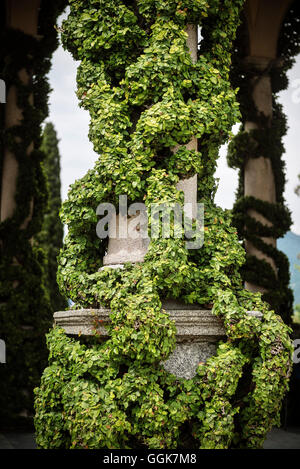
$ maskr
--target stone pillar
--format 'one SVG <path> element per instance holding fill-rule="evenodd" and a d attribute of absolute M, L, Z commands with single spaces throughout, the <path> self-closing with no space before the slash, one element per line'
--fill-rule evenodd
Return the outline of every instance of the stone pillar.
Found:
<path fill-rule="evenodd" d="M 187 46 L 188 46 L 191 57 L 194 64 L 197 62 L 198 50 L 198 26 L 193 24 L 188 24 L 186 29 L 187 35 L 188 33 L 187 42 Z"/>
<path fill-rule="evenodd" d="M 130 216 L 118 214 L 115 219 L 111 221 L 109 228 L 109 240 L 107 253 L 103 259 L 103 266 L 100 270 L 106 267 L 117 268 L 122 268 L 126 262 L 136 263 L 139 262 L 143 262 L 145 256 L 147 252 L 148 246 L 150 241 L 147 235 L 147 226 L 144 225 L 144 220 L 143 219 L 146 214 L 139 214 Z"/>
<path fill-rule="evenodd" d="M 38 20 L 38 16 L 40 0 L 27 0 L 25 3 L 24 0 L 9 0 L 6 2 L 7 14 L 6 23 L 7 27 L 20 30 L 27 34 L 37 36 Z M 4 156 L 2 174 L 1 204 L 0 211 L 0 220 L 3 221 L 8 218 L 12 217 L 15 209 L 15 196 L 18 173 L 18 164 L 14 155 L 11 151 L 6 148 L 4 150 Z M 22 111 L 17 104 L 17 91 L 15 86 L 10 86 L 6 83 L 8 90 L 5 107 L 5 129 L 20 124 L 23 116 Z M 25 85 L 29 84 L 32 76 L 23 68 L 19 73 L 19 77 Z M 23 151 L 29 155 L 33 148 L 32 144 Z M 31 216 L 23 222 L 22 228 L 25 228 Z M 33 96 L 30 96 L 30 102 L 33 103 Z M 33 211 L 33 203 L 30 210 Z"/>
<path fill-rule="evenodd" d="M 168 359 L 161 363 L 165 370 L 179 378 L 192 379 L 196 374 L 197 368 L 200 362 L 204 362 L 216 353 L 217 345 L 219 341 L 226 338 L 226 332 L 222 320 L 212 314 L 211 310 L 204 310 L 198 305 L 185 304 L 175 299 L 162 300 L 162 308 L 176 324 L 176 345 L 175 349 Z M 143 239 L 144 247 L 142 243 L 142 239 L 136 240 L 123 237 L 121 231 L 127 232 L 129 226 L 133 222 L 133 232 L 139 224 L 134 221 L 136 216 L 127 217 L 124 212 L 116 217 L 117 226 L 111 223 L 109 229 L 109 239 L 108 252 L 104 259 L 105 266 L 122 268 L 122 263 L 127 261 L 132 262 L 142 261 L 147 249 L 147 240 Z M 110 310 L 102 307 L 98 309 L 86 309 L 57 312 L 54 315 L 54 323 L 64 329 L 67 335 L 91 336 L 96 332 L 101 341 L 109 339 L 108 327 L 110 323 Z M 176 187 L 184 192 L 185 202 L 191 204 L 187 214 L 191 218 L 196 217 L 197 203 L 197 175 L 179 181 Z M 187 28 L 188 36 L 187 42 L 194 64 L 197 59 L 197 27 L 189 24 Z M 197 150 L 197 139 L 193 138 L 186 146 L 190 150 Z M 261 319 L 263 315 L 256 311 L 249 311 L 248 315 Z M 179 146 L 172 149 L 175 154 L 178 150 Z"/>
<path fill-rule="evenodd" d="M 293 0 L 246 0 L 245 9 L 245 14 L 247 22 L 248 34 L 249 41 L 248 45 L 249 55 L 245 61 L 248 67 L 253 70 L 257 70 L 257 76 L 254 78 L 255 84 L 252 97 L 258 111 L 264 114 L 267 118 L 272 119 L 272 92 L 270 76 L 267 72 L 263 73 L 277 57 L 277 43 L 279 34 L 284 17 Z M 246 162 L 244 174 L 244 192 L 245 196 L 252 196 L 267 202 L 276 203 L 276 194 L 275 181 L 270 159 L 266 158 L 264 154 L 258 158 L 251 158 Z M 254 247 L 251 242 L 246 240 L 245 245 L 246 251 L 250 254 L 267 261 L 277 274 L 275 263 L 271 258 Z M 270 222 L 254 210 L 249 210 L 249 215 L 267 226 L 271 226 Z M 253 284 L 246 282 L 245 287 L 251 291 L 259 291 L 264 293 L 265 289 Z M 257 124 L 253 122 L 245 122 L 245 130 L 248 131 L 257 128 Z M 276 248 L 276 239 L 268 237 L 261 240 Z"/>
<path fill-rule="evenodd" d="M 116 268 L 123 268 L 125 262 L 129 262 L 133 263 L 142 262 L 147 252 L 150 240 L 145 234 L 143 227 L 139 224 L 135 222 L 136 215 L 129 217 L 119 214 L 109 227 L 109 238 L 107 254 L 103 258 L 103 266 L 100 270 L 107 267 Z M 197 174 L 189 178 L 181 180 L 177 185 L 177 189 L 184 192 L 185 203 L 189 204 L 185 210 L 185 214 L 191 218 L 196 218 L 197 212 Z M 197 25 L 189 24 L 186 30 L 188 35 L 187 39 L 187 43 L 192 59 L 193 63 L 197 63 L 198 36 Z M 197 139 L 193 138 L 186 146 L 188 150 L 197 150 Z M 175 153 L 179 148 L 179 146 L 172 149 Z M 120 227 L 123 227 L 123 233 L 120 233 Z M 130 231 L 130 225 L 133 227 Z"/>
<path fill-rule="evenodd" d="M 186 215 L 190 218 L 196 218 L 197 214 L 197 173 L 195 175 L 189 178 L 181 180 L 177 185 L 176 188 L 184 192 L 184 200 L 185 204 L 192 204 L 184 209 Z M 186 31 L 188 35 L 187 41 L 187 45 L 194 65 L 197 62 L 198 50 L 198 25 L 188 24 Z M 194 137 L 185 147 L 189 150 L 193 150 L 197 151 L 198 147 L 198 143 L 197 138 Z M 172 151 L 176 152 L 178 150 L 178 146 Z"/>
<path fill-rule="evenodd" d="M 244 178 L 244 192 L 245 196 L 252 196 L 258 199 L 271 203 L 276 203 L 276 194 L 275 181 L 271 163 L 271 160 L 262 155 L 258 158 L 251 158 L 245 163 Z M 267 69 L 270 64 L 271 59 L 259 57 L 249 57 L 246 62 L 253 69 L 257 70 L 258 74 L 253 78 L 254 84 L 252 97 L 258 112 L 262 113 L 268 118 L 271 124 L 272 116 L 272 91 L 270 75 L 268 73 L 261 75 L 263 71 Z M 270 264 L 276 273 L 276 267 L 273 259 L 257 249 L 250 241 L 245 240 L 245 248 L 248 253 L 266 261 Z M 266 226 L 273 226 L 265 217 L 253 210 L 247 211 L 250 216 Z M 246 282 L 246 288 L 251 291 L 259 291 L 264 293 L 265 289 Z M 245 124 L 245 130 L 249 131 L 259 128 L 255 122 L 247 121 Z M 263 237 L 262 241 L 276 248 L 276 239 L 268 237 Z"/>

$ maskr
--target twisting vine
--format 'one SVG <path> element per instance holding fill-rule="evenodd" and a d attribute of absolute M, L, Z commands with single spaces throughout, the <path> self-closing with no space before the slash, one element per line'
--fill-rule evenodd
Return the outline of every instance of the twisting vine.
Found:
<path fill-rule="evenodd" d="M 246 132 L 243 124 L 238 135 L 230 142 L 228 154 L 228 162 L 231 167 L 239 169 L 239 185 L 236 202 L 233 211 L 233 224 L 237 227 L 240 238 L 251 242 L 253 246 L 273 260 L 276 270 L 265 260 L 259 259 L 255 255 L 247 254 L 245 265 L 241 268 L 241 273 L 244 280 L 266 289 L 263 297 L 287 323 L 291 323 L 291 316 L 293 312 L 293 295 L 289 285 L 290 276 L 288 259 L 285 254 L 264 241 L 263 237 L 278 239 L 288 231 L 291 225 L 291 216 L 283 197 L 285 182 L 285 166 L 282 156 L 285 152 L 282 140 L 287 131 L 286 120 L 282 110 L 282 106 L 277 102 L 277 93 L 287 87 L 288 81 L 286 74 L 288 70 L 294 63 L 294 58 L 300 51 L 300 5 L 295 1 L 292 5 L 283 23 L 278 43 L 278 59 L 266 70 L 260 71 L 245 62 L 247 37 L 245 21 L 241 26 L 235 44 L 235 51 L 231 73 L 232 83 L 239 88 L 238 99 L 241 104 L 242 122 L 252 121 L 257 125 L 257 129 Z M 249 158 L 258 158 L 262 156 L 270 159 L 275 182 L 276 194 L 276 203 L 272 204 L 253 197 L 244 196 L 244 170 Z M 270 74 L 273 97 L 273 114 L 271 120 L 258 111 L 252 97 L 254 87 L 263 74 Z M 271 225 L 267 226 L 255 219 L 248 213 L 250 208 L 264 217 Z"/>
<path fill-rule="evenodd" d="M 229 213 L 214 205 L 215 182 L 213 177 L 219 146 L 227 140 L 231 127 L 240 118 L 235 93 L 229 82 L 230 55 L 243 0 L 179 0 L 95 1 L 70 0 L 71 12 L 63 27 L 63 43 L 81 63 L 78 72 L 78 96 L 82 106 L 91 113 L 90 136 L 96 152 L 101 155 L 94 168 L 72 186 L 62 211 L 62 219 L 68 226 L 68 234 L 60 259 L 58 278 L 62 291 L 80 307 L 106 306 L 112 310 L 109 338 L 104 344 L 96 338 L 93 344 L 69 338 L 57 327 L 48 336 L 50 361 L 36 394 L 36 428 L 38 445 L 43 448 L 153 448 L 198 447 L 205 448 L 260 447 L 268 430 L 277 422 L 290 371 L 291 347 L 287 327 L 261 300 L 260 296 L 244 291 L 238 270 L 244 261 L 244 255 Z M 145 200 L 146 205 L 159 201 L 168 203 L 170 208 L 183 201 L 183 194 L 175 189 L 178 180 L 198 173 L 198 200 L 205 202 L 205 244 L 200 250 L 185 250 L 184 238 L 152 239 L 144 263 L 126 264 L 124 270 L 108 269 L 98 271 L 107 245 L 95 236 L 96 208 L 101 201 L 116 203 L 119 195 L 126 194 L 130 202 Z M 175 345 L 175 326 L 161 307 L 161 298 L 180 298 L 187 303 L 213 304 L 212 312 L 223 319 L 228 340 L 220 344 L 216 355 L 199 364 L 196 376 L 190 380 L 178 379 L 163 369 L 161 362 L 169 356 Z M 193 64 L 186 43 L 186 24 L 201 24 L 202 39 L 197 63 Z M 198 151 L 189 151 L 184 147 L 195 135 L 198 139 Z M 248 310 L 263 311 L 263 321 L 247 315 Z M 178 145 L 183 146 L 174 154 L 171 149 Z"/>

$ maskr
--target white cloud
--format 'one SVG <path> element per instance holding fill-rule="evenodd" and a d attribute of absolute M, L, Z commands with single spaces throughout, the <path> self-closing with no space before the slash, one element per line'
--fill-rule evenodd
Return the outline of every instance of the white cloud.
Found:
<path fill-rule="evenodd" d="M 78 106 L 78 100 L 75 93 L 76 87 L 76 72 L 78 64 L 73 60 L 70 54 L 59 47 L 54 54 L 52 62 L 52 68 L 49 76 L 50 84 L 53 90 L 50 97 L 50 109 L 49 118 L 54 124 L 60 140 L 59 145 L 61 162 L 62 198 L 66 198 L 69 185 L 84 175 L 88 169 L 92 168 L 97 157 L 93 150 L 92 145 L 88 138 L 89 114 Z"/>

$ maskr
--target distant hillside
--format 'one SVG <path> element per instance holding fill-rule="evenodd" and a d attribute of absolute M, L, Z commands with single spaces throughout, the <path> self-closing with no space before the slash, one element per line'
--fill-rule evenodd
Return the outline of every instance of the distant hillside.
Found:
<path fill-rule="evenodd" d="M 300 254 L 300 235 L 290 232 L 288 232 L 284 237 L 278 240 L 278 248 L 286 254 L 289 259 L 290 265 L 291 280 L 290 283 L 292 289 L 294 293 L 294 304 L 300 304 L 300 271 L 294 266 L 300 265 L 300 261 L 297 257 L 298 254 Z"/>

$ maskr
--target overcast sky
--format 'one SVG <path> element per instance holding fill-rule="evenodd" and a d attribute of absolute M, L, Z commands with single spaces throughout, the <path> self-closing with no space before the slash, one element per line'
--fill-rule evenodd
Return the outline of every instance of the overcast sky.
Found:
<path fill-rule="evenodd" d="M 75 94 L 76 86 L 76 72 L 78 64 L 74 61 L 68 52 L 59 47 L 54 54 L 52 62 L 52 68 L 49 75 L 50 83 L 53 90 L 50 97 L 50 110 L 49 119 L 55 126 L 58 135 L 61 160 L 62 198 L 66 199 L 69 185 L 82 176 L 93 166 L 97 156 L 93 151 L 92 146 L 88 139 L 88 131 L 89 117 L 88 112 L 80 108 Z M 293 223 L 292 229 L 295 233 L 300 234 L 300 198 L 295 195 L 294 190 L 298 182 L 297 176 L 300 172 L 300 157 L 298 148 L 300 139 L 300 56 L 293 68 L 289 73 L 290 83 L 289 88 L 280 94 L 280 101 L 288 118 L 289 130 L 284 140 L 286 151 L 285 156 L 287 181 L 285 195 L 287 204 L 292 213 Z M 227 167 L 226 158 L 226 147 L 223 147 L 220 152 L 219 162 L 216 177 L 220 179 L 216 200 L 217 204 L 224 208 L 232 208 L 235 198 L 235 193 L 237 185 L 237 172 Z"/>

